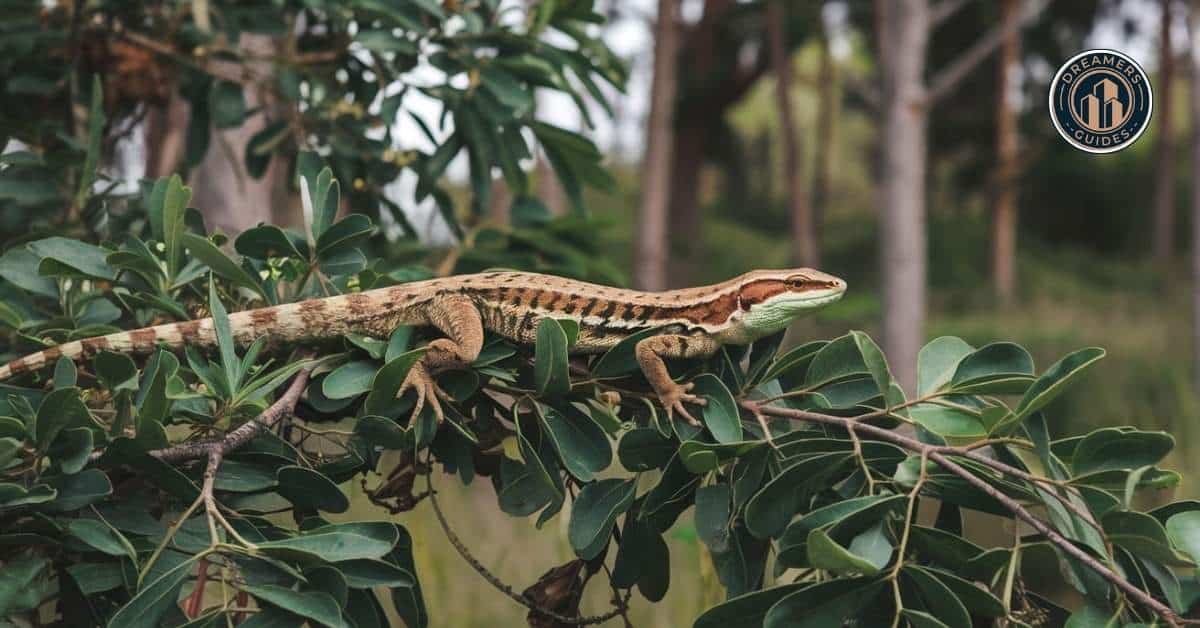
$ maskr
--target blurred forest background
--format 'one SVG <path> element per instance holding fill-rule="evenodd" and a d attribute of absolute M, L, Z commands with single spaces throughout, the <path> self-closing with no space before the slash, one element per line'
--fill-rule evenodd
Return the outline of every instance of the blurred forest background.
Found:
<path fill-rule="evenodd" d="M 1050 426 L 1057 435 L 1124 423 L 1168 430 L 1181 441 L 1173 465 L 1185 474 L 1180 496 L 1198 496 L 1200 413 L 1200 314 L 1200 225 L 1200 36 L 1200 2 L 1179 0 L 830 0 L 608 0 L 594 5 L 607 20 L 590 26 L 629 72 L 623 92 L 603 83 L 577 105 L 568 94 L 543 89 L 534 94 L 537 118 L 594 140 L 614 181 L 579 192 L 578 182 L 556 179 L 553 151 L 538 150 L 521 164 L 531 175 L 531 193 L 560 226 L 587 241 L 589 253 L 574 274 L 653 290 L 720 280 L 754 268 L 813 265 L 850 281 L 848 297 L 788 332 L 791 343 L 862 328 L 881 338 L 898 379 L 912 387 L 917 350 L 928 338 L 955 334 L 976 345 L 1004 338 L 1030 347 L 1042 364 L 1079 346 L 1103 345 L 1110 355 L 1050 416 L 1084 417 L 1086 423 Z M 104 79 L 107 93 L 141 96 L 135 115 L 107 132 L 106 172 L 113 188 L 137 191 L 137 182 L 186 168 L 204 219 L 232 235 L 263 222 L 296 225 L 302 220 L 287 168 L 277 160 L 246 172 L 239 157 L 272 140 L 270 116 L 245 115 L 210 131 L 195 116 L 229 117 L 216 100 L 202 112 L 155 74 L 153 41 L 120 56 Z M 489 258 L 455 253 L 485 226 L 526 221 L 531 202 L 496 171 L 485 199 L 465 151 L 446 166 L 448 199 L 422 199 L 415 177 L 399 173 L 379 189 L 385 209 L 358 206 L 356 193 L 380 178 L 339 171 L 348 209 L 377 215 L 391 244 L 379 253 L 400 260 L 433 261 L 463 273 L 486 266 Z M 1081 153 L 1057 136 L 1046 111 L 1047 84 L 1062 61 L 1092 46 L 1114 48 L 1133 56 L 1151 75 L 1155 98 L 1152 128 L 1130 148 L 1109 156 Z M 461 535 L 510 582 L 532 582 L 547 564 L 570 554 L 560 530 L 539 530 L 497 512 L 489 489 L 475 485 L 452 497 Z M 457 559 L 431 521 L 409 516 L 428 602 L 448 626 L 515 624 L 520 614 Z M 696 573 L 692 581 L 677 580 L 663 605 L 637 607 L 637 625 L 682 625 L 718 599 L 718 588 L 700 544 L 680 521 L 671 551 L 676 573 Z M 8 245 L 26 240 L 53 223 L 12 176 L 0 182 L 0 239 Z M 412 116 L 389 120 L 392 160 L 402 162 L 408 149 L 427 150 L 453 130 L 420 128 Z M 253 113 L 275 106 L 247 87 L 242 105 Z M 24 144 L 14 140 L 5 149 L 5 168 L 19 167 Z M 404 103 L 431 120 L 441 112 L 437 100 Z M 275 45 L 270 37 L 249 34 L 238 43 L 245 50 Z M 11 126 L 29 114 L 7 99 L 2 120 Z M 37 92 L 38 84 L 6 82 L 10 97 Z M 373 519 L 387 514 L 364 504 L 350 514 Z M 407 70 L 414 76 L 437 71 L 421 64 Z M 465 232 L 445 218 L 447 210 L 461 218 Z"/>

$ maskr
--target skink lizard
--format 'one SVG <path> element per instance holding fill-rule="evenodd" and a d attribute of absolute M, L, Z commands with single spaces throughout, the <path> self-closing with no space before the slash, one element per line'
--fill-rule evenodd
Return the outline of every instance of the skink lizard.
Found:
<path fill-rule="evenodd" d="M 637 361 L 669 417 L 674 413 L 695 424 L 684 403 L 702 404 L 703 399 L 690 393 L 693 384 L 677 384 L 670 375 L 663 358 L 707 357 L 724 344 L 745 344 L 781 330 L 801 314 L 839 299 L 847 288 L 843 280 L 812 269 L 756 270 L 715 285 L 658 292 L 645 292 L 609 287 L 537 273 L 498 271 L 426 280 L 373 290 L 232 313 L 228 316 L 235 341 L 245 345 L 264 335 L 279 343 L 299 343 L 356 333 L 385 338 L 400 325 L 432 326 L 446 336 L 429 342 L 427 351 L 411 370 L 399 393 L 413 388 L 417 395 L 414 417 L 427 402 L 441 421 L 440 392 L 432 375 L 468 365 L 480 354 L 486 329 L 519 344 L 534 344 L 539 320 L 548 317 L 578 321 L 580 333 L 572 354 L 602 353 L 629 336 L 650 327 L 660 332 L 642 340 L 634 347 Z M 171 348 L 216 346 L 216 338 L 212 318 L 165 324 L 69 342 L 0 365 L 0 379 L 48 366 L 63 356 L 79 361 L 103 351 L 145 354 L 160 346 Z"/>

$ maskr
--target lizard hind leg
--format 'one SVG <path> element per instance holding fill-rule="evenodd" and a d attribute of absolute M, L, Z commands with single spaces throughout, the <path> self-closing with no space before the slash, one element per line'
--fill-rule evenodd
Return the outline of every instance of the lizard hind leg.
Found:
<path fill-rule="evenodd" d="M 484 337 L 482 319 L 474 301 L 462 295 L 453 295 L 444 297 L 436 297 L 427 305 L 426 317 L 432 325 L 448 336 L 436 339 L 428 344 L 427 351 L 410 370 L 397 395 L 401 395 L 410 389 L 416 390 L 417 398 L 409 423 L 416 419 L 425 404 L 429 404 L 439 423 L 444 422 L 444 414 L 440 402 L 452 400 L 436 383 L 435 376 L 441 372 L 467 366 L 477 358 L 482 348 Z"/>

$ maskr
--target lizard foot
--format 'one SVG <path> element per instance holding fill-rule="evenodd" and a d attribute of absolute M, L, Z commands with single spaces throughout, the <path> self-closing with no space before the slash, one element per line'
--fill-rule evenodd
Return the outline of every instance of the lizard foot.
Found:
<path fill-rule="evenodd" d="M 439 426 L 445 419 L 439 399 L 450 400 L 450 396 L 440 388 L 423 362 L 419 361 L 413 365 L 397 393 L 397 397 L 401 396 L 409 389 L 416 390 L 417 398 L 412 411 L 409 423 L 411 427 L 427 402 L 436 416 Z"/>
<path fill-rule="evenodd" d="M 707 404 L 707 400 L 689 392 L 694 386 L 691 382 L 681 385 L 672 383 L 671 387 L 658 391 L 658 396 L 661 404 L 666 411 L 669 422 L 674 412 L 676 412 L 691 425 L 698 427 L 702 426 L 701 422 L 692 416 L 684 407 L 685 402 L 694 404 L 702 407 Z"/>

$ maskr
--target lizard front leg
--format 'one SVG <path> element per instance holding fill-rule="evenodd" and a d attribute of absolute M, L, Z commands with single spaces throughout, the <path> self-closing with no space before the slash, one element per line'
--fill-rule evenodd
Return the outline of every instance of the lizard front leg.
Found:
<path fill-rule="evenodd" d="M 448 336 L 433 340 L 428 344 L 426 353 L 413 365 L 399 391 L 400 396 L 411 387 L 418 394 L 410 422 L 418 416 L 425 403 L 429 403 L 440 424 L 445 418 L 438 398 L 446 399 L 446 394 L 437 385 L 433 376 L 442 371 L 465 367 L 477 358 L 483 346 L 484 330 L 480 314 L 473 300 L 461 295 L 434 298 L 426 307 L 426 317 L 432 325 Z"/>
<path fill-rule="evenodd" d="M 655 391 L 669 419 L 675 411 L 692 425 L 699 426 L 699 422 L 684 409 L 684 401 L 703 406 L 706 400 L 690 393 L 693 383 L 680 385 L 671 378 L 663 358 L 690 358 L 711 355 L 719 348 L 719 344 L 708 335 L 687 336 L 683 335 L 657 335 L 642 340 L 635 346 L 635 356 L 646 378 Z"/>

